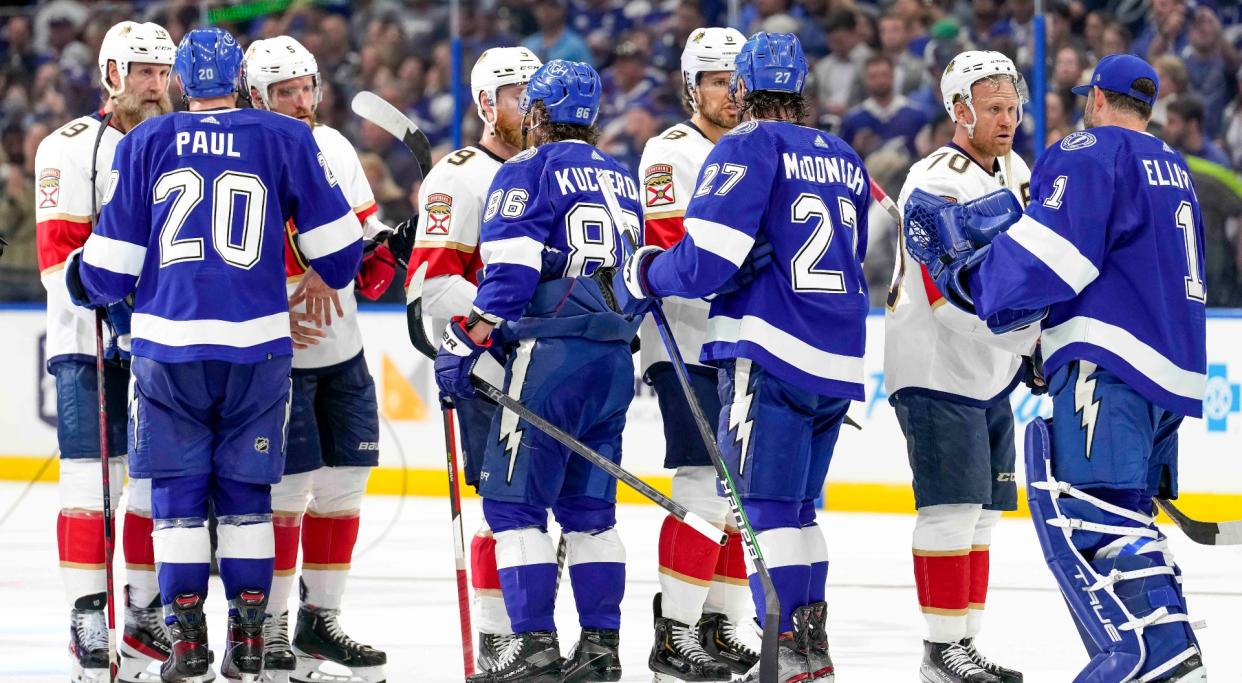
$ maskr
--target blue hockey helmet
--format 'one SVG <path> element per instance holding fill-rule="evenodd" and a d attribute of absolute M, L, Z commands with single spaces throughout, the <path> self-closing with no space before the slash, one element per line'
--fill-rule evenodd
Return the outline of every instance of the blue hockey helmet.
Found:
<path fill-rule="evenodd" d="M 186 97 L 195 98 L 219 97 L 237 91 L 240 71 L 243 60 L 243 53 L 234 37 L 222 29 L 210 27 L 193 30 L 186 34 L 177 49 L 174 66 Z"/>
<path fill-rule="evenodd" d="M 735 96 L 740 82 L 745 82 L 747 91 L 769 91 L 793 93 L 802 93 L 808 71 L 808 63 L 798 39 L 795 34 L 757 32 L 748 39 L 735 59 L 735 69 L 730 82 L 730 94 Z"/>
<path fill-rule="evenodd" d="M 599 75 L 589 64 L 558 59 L 552 60 L 538 68 L 531 77 L 519 102 L 519 107 L 524 116 L 530 112 L 535 102 L 542 101 L 551 122 L 591 126 L 599 114 L 602 86 Z"/>

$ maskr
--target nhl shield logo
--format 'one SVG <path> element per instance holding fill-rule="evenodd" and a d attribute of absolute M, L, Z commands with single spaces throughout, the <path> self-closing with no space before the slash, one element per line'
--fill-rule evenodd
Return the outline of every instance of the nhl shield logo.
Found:
<path fill-rule="evenodd" d="M 52 168 L 48 168 L 41 170 L 38 182 L 39 200 L 39 208 L 50 208 L 58 205 L 60 184 L 60 170 Z"/>
<path fill-rule="evenodd" d="M 452 216 L 452 197 L 442 193 L 436 193 L 428 196 L 426 206 L 428 215 L 427 234 L 432 235 L 448 235 Z"/>
<path fill-rule="evenodd" d="M 268 454 L 270 449 L 270 442 L 268 437 L 260 436 L 255 439 L 254 446 L 255 451 L 262 454 Z"/>
<path fill-rule="evenodd" d="M 656 164 L 649 167 L 644 178 L 644 183 L 646 190 L 646 207 L 656 207 L 670 205 L 675 203 L 674 188 L 671 166 L 666 164 Z"/>

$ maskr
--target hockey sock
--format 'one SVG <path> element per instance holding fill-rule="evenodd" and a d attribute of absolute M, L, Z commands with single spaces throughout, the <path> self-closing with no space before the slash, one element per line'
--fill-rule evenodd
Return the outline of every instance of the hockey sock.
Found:
<path fill-rule="evenodd" d="M 210 535 L 207 526 L 207 499 L 210 476 L 205 474 L 174 477 L 156 477 L 151 480 L 151 498 L 154 523 L 153 541 L 157 576 L 162 604 L 167 606 L 180 594 L 190 593 L 205 597 L 207 593 L 211 551 Z"/>
<path fill-rule="evenodd" d="M 272 522 L 270 489 L 268 485 L 216 478 L 212 493 L 217 519 L 217 556 L 221 578 L 227 599 L 231 601 L 237 598 L 242 591 L 251 590 L 263 591 L 265 598 L 270 592 L 274 568 L 275 542 Z"/>
<path fill-rule="evenodd" d="M 809 604 L 808 591 L 811 572 L 803 542 L 799 519 L 800 503 L 759 499 L 745 499 L 743 503 L 750 520 L 780 602 L 781 614 L 780 632 L 792 631 L 792 613 L 796 608 Z M 760 625 L 765 625 L 765 601 L 762 583 L 748 557 L 749 582 Z"/>
<path fill-rule="evenodd" d="M 159 592 L 156 576 L 153 540 L 153 522 L 151 518 L 150 479 L 130 478 L 128 488 L 128 498 L 123 529 L 123 550 L 126 563 L 126 574 L 130 600 L 133 606 L 139 608 L 147 608 Z"/>
<path fill-rule="evenodd" d="M 993 530 L 1002 515 L 999 510 L 982 510 L 975 529 L 969 560 L 970 577 L 966 637 L 975 639 L 981 631 L 989 580 L 990 562 L 989 549 Z"/>
<path fill-rule="evenodd" d="M 624 593 L 625 579 L 625 551 L 619 535 L 613 527 L 604 530 L 592 532 L 566 532 L 567 551 L 566 562 L 581 626 L 586 628 L 620 629 L 620 604 Z"/>
<path fill-rule="evenodd" d="M 513 633 L 501 589 L 496 557 L 496 541 L 490 529 L 485 526 L 478 530 L 472 539 L 470 551 L 471 579 L 477 626 L 479 632 L 491 634 L 502 634 Z"/>
<path fill-rule="evenodd" d="M 970 504 L 928 506 L 919 509 L 913 537 L 913 563 L 918 600 L 928 626 L 928 641 L 944 643 L 959 641 L 967 636 L 967 619 L 970 591 L 970 550 L 981 506 Z"/>
<path fill-rule="evenodd" d="M 371 467 L 326 467 L 316 470 L 312 477 L 312 498 L 303 522 L 302 536 L 303 556 L 302 578 L 305 588 L 304 603 L 318 607 L 332 609 L 340 608 L 359 530 L 360 508 Z"/>
<path fill-rule="evenodd" d="M 672 515 L 665 518 L 660 532 L 658 544 L 659 582 L 662 594 L 662 616 L 691 625 L 697 624 L 704 610 L 704 606 L 721 550 L 720 546 Z"/>
<path fill-rule="evenodd" d="M 816 523 L 801 528 L 802 543 L 810 569 L 808 584 L 808 603 L 825 601 L 826 593 L 826 584 L 829 562 L 825 538 L 820 527 Z"/>
<path fill-rule="evenodd" d="M 284 475 L 278 484 L 272 486 L 272 518 L 275 554 L 274 561 L 274 571 L 267 610 L 270 614 L 279 615 L 288 611 L 289 598 L 295 582 L 302 520 L 310 488 L 311 472 Z"/>
<path fill-rule="evenodd" d="M 536 526 L 506 531 L 494 531 L 498 572 L 503 597 L 514 633 L 544 630 L 556 630 L 553 618 L 557 572 L 555 547 L 548 533 Z"/>
<path fill-rule="evenodd" d="M 746 567 L 746 555 L 740 532 L 730 529 L 725 543 L 718 552 L 716 566 L 703 608 L 705 612 L 723 613 L 734 624 L 742 623 L 754 617 L 754 606 L 751 596 Z"/>
<path fill-rule="evenodd" d="M 58 490 L 61 507 L 57 520 L 57 543 L 61 574 L 67 604 L 73 607 L 82 596 L 105 593 L 106 587 L 104 561 L 101 468 L 99 458 L 61 459 Z M 114 506 L 118 502 L 125 473 L 125 464 L 122 458 L 112 458 L 110 464 L 111 500 Z"/>

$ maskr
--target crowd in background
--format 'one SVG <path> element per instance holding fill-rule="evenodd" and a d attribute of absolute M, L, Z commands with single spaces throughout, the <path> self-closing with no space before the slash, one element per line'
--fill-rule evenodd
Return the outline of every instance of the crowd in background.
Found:
<path fill-rule="evenodd" d="M 34 213 L 34 154 L 40 140 L 62 124 L 101 106 L 97 53 L 105 30 L 120 20 L 155 21 L 169 30 L 175 43 L 190 29 L 212 21 L 236 34 L 244 48 L 251 40 L 289 33 L 316 55 L 324 83 L 318 119 L 343 131 L 356 144 L 386 223 L 394 224 L 414 213 L 420 174 L 411 154 L 380 128 L 362 123 L 348 111 L 348 103 L 358 90 L 372 90 L 405 111 L 426 132 L 439 156 L 450 151 L 454 108 L 448 3 L 429 0 L 292 2 L 280 12 L 237 20 L 245 5 L 172 0 L 120 3 L 55 0 L 0 8 L 0 235 L 11 244 L 0 263 L 0 301 L 41 301 L 37 266 Z M 756 31 L 797 33 L 811 63 L 809 124 L 839 134 L 859 151 L 876 181 L 896 197 L 911 163 L 948 141 L 955 130 L 941 103 L 938 79 L 951 58 L 964 49 L 993 49 L 1011 56 L 1030 81 L 1033 57 L 1033 0 L 754 0 L 742 3 L 738 28 L 748 35 Z M 1101 55 L 1131 51 L 1153 63 L 1162 82 L 1150 130 L 1187 157 L 1204 212 L 1209 306 L 1242 307 L 1242 122 L 1242 10 L 1236 3 L 1207 0 L 1046 0 L 1047 145 L 1080 127 L 1082 102 L 1069 89 L 1084 81 Z M 477 56 L 488 47 L 523 44 L 542 57 L 587 61 L 598 69 L 604 82 L 600 147 L 636 171 L 645 141 L 684 117 L 678 55 L 695 27 L 727 24 L 727 2 L 720 0 L 462 0 L 463 81 Z M 875 222 L 866 265 L 874 302 L 883 302 L 896 246 L 893 226 Z M 464 142 L 476 140 L 480 130 L 467 87 L 460 92 Z M 1016 150 L 1033 165 L 1032 102 L 1015 140 Z"/>

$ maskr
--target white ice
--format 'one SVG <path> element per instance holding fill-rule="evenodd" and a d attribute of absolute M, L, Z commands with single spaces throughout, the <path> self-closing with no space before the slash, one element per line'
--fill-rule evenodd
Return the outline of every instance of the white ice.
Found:
<path fill-rule="evenodd" d="M 341 621 L 354 638 L 388 651 L 390 682 L 460 682 L 462 667 L 447 499 L 371 496 L 364 503 L 362 527 Z M 840 683 L 917 681 L 922 625 L 912 581 L 909 540 L 914 517 L 830 512 L 820 512 L 831 558 L 828 592 L 830 641 Z M 0 682 L 60 683 L 67 679 L 67 612 L 58 574 L 55 541 L 56 493 L 54 485 L 37 484 L 0 530 Z M 1065 607 L 1042 560 L 1029 519 L 1005 519 L 995 534 L 992 550 L 992 584 L 981 648 L 997 661 L 1024 671 L 1028 683 L 1069 682 L 1087 659 Z M 1197 547 L 1171 526 L 1165 530 L 1183 570 L 1192 617 L 1209 622 L 1199 634 L 1212 681 L 1242 681 L 1242 547 Z M 650 681 L 645 661 L 651 644 L 651 598 L 657 590 L 655 541 L 663 513 L 655 506 L 623 506 L 617 515 L 629 558 L 622 630 L 625 681 Z M 557 614 L 565 651 L 578 634 L 568 580 L 564 582 Z M 223 610 L 221 585 L 213 578 L 209 607 L 213 647 L 222 652 Z M 9 509 L 24 486 L 0 482 L 0 516 Z M 480 518 L 478 500 L 467 500 L 465 515 L 468 535 Z M 117 590 L 124 584 L 124 568 L 118 549 Z"/>

